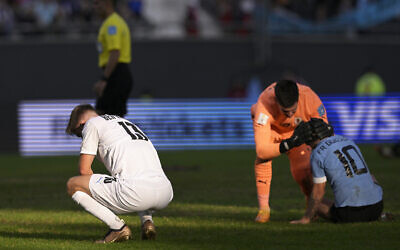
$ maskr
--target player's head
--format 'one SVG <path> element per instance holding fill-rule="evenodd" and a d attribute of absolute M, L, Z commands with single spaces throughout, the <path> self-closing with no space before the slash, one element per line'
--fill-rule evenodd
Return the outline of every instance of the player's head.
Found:
<path fill-rule="evenodd" d="M 83 128 L 87 120 L 88 120 L 94 116 L 98 116 L 94 108 L 89 104 L 83 104 L 75 107 L 72 111 L 70 115 L 70 118 L 66 129 L 66 133 L 70 135 L 75 135 L 82 138 L 82 134 Z"/>
<path fill-rule="evenodd" d="M 326 123 L 321 119 L 317 118 L 311 118 L 311 120 L 307 123 L 311 126 L 307 126 L 311 129 L 311 139 L 308 141 L 306 141 L 306 144 L 311 146 L 313 148 L 317 146 L 317 145 L 321 140 L 334 135 L 334 130 L 332 126 Z"/>
<path fill-rule="evenodd" d="M 288 117 L 292 117 L 295 113 L 297 109 L 298 100 L 299 94 L 298 86 L 297 86 L 296 82 L 295 82 L 291 80 L 281 80 L 279 81 L 278 81 L 275 87 L 275 95 L 278 103 L 283 114 Z"/>
<path fill-rule="evenodd" d="M 115 11 L 114 10 L 116 6 L 116 0 L 93 0 L 93 5 L 96 12 L 101 18 L 103 18 L 107 17 L 107 13 L 113 11 Z"/>

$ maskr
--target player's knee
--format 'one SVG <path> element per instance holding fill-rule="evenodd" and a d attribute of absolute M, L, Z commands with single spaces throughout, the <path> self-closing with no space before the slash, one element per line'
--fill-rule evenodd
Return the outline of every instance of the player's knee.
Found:
<path fill-rule="evenodd" d="M 67 192 L 71 197 L 77 190 L 78 192 L 77 187 L 75 179 L 76 179 L 75 177 L 71 177 L 67 182 Z"/>

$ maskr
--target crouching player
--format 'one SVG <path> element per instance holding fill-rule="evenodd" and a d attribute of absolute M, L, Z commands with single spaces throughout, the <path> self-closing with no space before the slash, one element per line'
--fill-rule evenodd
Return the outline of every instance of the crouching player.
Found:
<path fill-rule="evenodd" d="M 80 175 L 70 178 L 67 184 L 68 193 L 76 203 L 80 205 L 87 211 L 108 225 L 110 229 L 103 239 L 95 242 L 104 243 L 123 241 L 131 238 L 131 232 L 126 223 L 115 214 L 138 212 L 142 226 L 142 239 L 154 239 L 156 233 L 152 218 L 152 210 L 165 208 L 173 198 L 173 192 L 171 184 L 163 171 L 156 151 L 149 139 L 138 127 L 127 120 L 113 115 L 103 115 L 99 116 L 91 105 L 79 105 L 72 110 L 66 132 L 82 138 L 79 165 Z M 111 175 L 95 174 L 90 167 L 96 155 L 103 163 Z"/>
<path fill-rule="evenodd" d="M 375 179 L 371 174 L 357 145 L 352 141 L 342 136 L 333 134 L 333 128 L 320 119 L 313 118 L 308 122 L 311 135 L 310 141 L 307 142 L 313 149 L 311 156 L 311 165 L 314 184 L 306 213 L 300 220 L 292 221 L 291 224 L 308 224 L 315 215 L 318 215 L 334 222 L 361 222 L 379 220 L 383 209 L 383 192 L 381 187 L 377 184 Z M 330 182 L 335 198 L 334 204 L 325 210 L 317 209 L 318 205 L 324 196 L 326 181 Z"/>
<path fill-rule="evenodd" d="M 255 172 L 259 211 L 256 217 L 255 221 L 259 223 L 269 222 L 270 214 L 269 198 L 272 175 L 272 160 L 282 154 L 287 154 L 289 158 L 291 174 L 300 187 L 307 200 L 312 191 L 312 178 L 310 166 L 310 160 L 311 148 L 305 144 L 295 136 L 293 136 L 293 132 L 301 121 L 308 121 L 313 117 L 319 117 L 327 122 L 327 117 L 325 109 L 319 97 L 308 87 L 289 80 L 281 80 L 276 83 L 270 85 L 261 93 L 257 102 L 251 109 L 256 149 Z"/>

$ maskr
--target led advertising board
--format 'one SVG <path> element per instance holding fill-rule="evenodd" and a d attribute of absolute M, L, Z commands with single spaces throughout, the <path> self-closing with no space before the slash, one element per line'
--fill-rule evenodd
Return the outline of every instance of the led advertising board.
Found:
<path fill-rule="evenodd" d="M 252 103 L 239 100 L 226 99 L 174 100 L 149 100 L 145 101 L 132 99 L 128 104 L 128 113 L 125 118 L 138 125 L 148 136 L 158 150 L 224 149 L 231 148 L 254 148 L 254 143 L 250 109 Z M 325 106 L 330 123 L 335 127 L 335 133 L 344 135 L 360 143 L 388 143 L 400 141 L 400 96 L 370 97 L 328 96 L 321 98 Z M 43 101 L 24 101 L 19 104 L 18 111 L 19 135 L 19 148 L 22 155 L 52 155 L 79 154 L 80 139 L 64 134 L 71 110 L 77 105 L 85 103 L 93 104 L 94 100 L 45 100 Z"/>

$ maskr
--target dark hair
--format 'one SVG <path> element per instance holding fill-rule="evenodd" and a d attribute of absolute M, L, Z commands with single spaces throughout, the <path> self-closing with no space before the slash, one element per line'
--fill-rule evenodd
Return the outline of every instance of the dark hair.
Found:
<path fill-rule="evenodd" d="M 71 111 L 70 118 L 66 129 L 66 133 L 70 135 L 76 135 L 76 126 L 79 124 L 77 124 L 82 115 L 83 114 L 87 111 L 94 111 L 96 112 L 92 105 L 88 104 L 82 104 L 77 106 Z"/>
<path fill-rule="evenodd" d="M 275 95 L 278 101 L 278 102 L 282 107 L 287 108 L 292 106 L 298 101 L 299 93 L 298 87 L 296 83 L 297 82 L 295 82 L 291 80 L 282 80 L 278 81 L 275 87 Z"/>
<path fill-rule="evenodd" d="M 334 131 L 333 127 L 329 124 L 324 122 L 322 119 L 316 118 L 311 118 L 309 122 L 308 123 L 310 126 L 312 134 L 311 132 L 312 141 L 306 142 L 306 144 L 310 145 L 310 143 L 315 141 L 318 140 L 322 140 L 328 137 L 330 137 L 334 135 Z"/>

